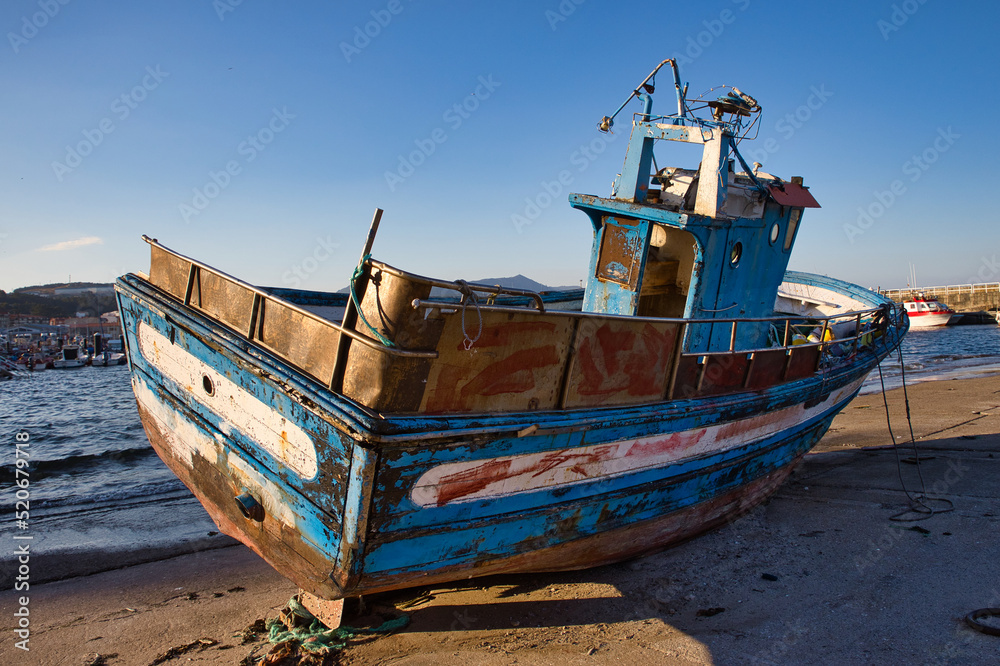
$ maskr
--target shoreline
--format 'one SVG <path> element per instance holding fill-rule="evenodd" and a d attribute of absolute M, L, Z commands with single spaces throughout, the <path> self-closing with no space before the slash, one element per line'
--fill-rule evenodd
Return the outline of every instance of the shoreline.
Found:
<path fill-rule="evenodd" d="M 105 505 L 89 507 L 84 511 L 37 517 L 21 535 L 30 536 L 32 566 L 36 573 L 31 578 L 38 583 L 52 582 L 170 558 L 181 555 L 237 545 L 238 541 L 220 533 L 202 506 L 185 489 L 183 495 L 173 495 L 123 507 Z M 13 587 L 18 564 L 15 549 L 10 548 L 0 556 L 0 584 L 4 589 Z M 5 542 L 14 543 L 15 531 L 9 530 L 0 534 Z M 39 523 L 45 523 L 44 531 L 33 527 Z"/>
<path fill-rule="evenodd" d="M 516 656 L 519 663 L 732 663 L 741 661 L 869 663 L 995 663 L 998 639 L 966 629 L 961 618 L 974 609 L 1000 604 L 1000 564 L 995 557 L 1000 540 L 1000 377 L 991 376 L 907 384 L 910 408 L 926 489 L 953 501 L 956 510 L 913 523 L 893 523 L 888 518 L 906 509 L 898 475 L 913 489 L 919 481 L 913 464 L 897 465 L 880 392 L 856 397 L 834 420 L 829 431 L 772 499 L 729 525 L 662 552 L 627 562 L 574 572 L 475 579 L 432 589 L 408 589 L 369 600 L 394 606 L 410 615 L 411 626 L 393 635 L 354 641 L 342 655 L 342 664 L 507 664 Z M 257 619 L 272 618 L 297 589 L 244 546 L 220 547 L 39 585 L 44 560 L 31 561 L 39 576 L 30 587 L 31 658 L 13 646 L 19 593 L 9 588 L 0 594 L 4 641 L 0 642 L 2 663 L 81 663 L 86 654 L 115 655 L 106 664 L 147 664 L 171 648 L 210 638 L 182 658 L 205 664 L 231 664 L 267 650 L 266 643 L 232 638 Z M 893 431 L 900 444 L 909 438 L 901 389 L 886 392 Z M 106 553 L 104 563 L 112 569 L 114 553 Z M 908 447 L 899 451 L 902 458 L 913 457 Z"/>

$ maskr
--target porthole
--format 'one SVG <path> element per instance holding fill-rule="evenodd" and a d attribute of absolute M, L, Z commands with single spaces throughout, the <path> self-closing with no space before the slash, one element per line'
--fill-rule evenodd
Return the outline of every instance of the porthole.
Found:
<path fill-rule="evenodd" d="M 737 267 L 741 258 L 742 254 L 742 242 L 736 242 L 733 246 L 731 252 L 730 263 L 733 268 Z"/>
<path fill-rule="evenodd" d="M 769 240 L 772 245 L 777 241 L 780 233 L 780 225 L 776 222 L 771 226 Z"/>
<path fill-rule="evenodd" d="M 203 388 L 206 393 L 210 396 L 214 395 L 214 385 L 211 379 L 208 375 L 203 375 L 202 382 Z"/>

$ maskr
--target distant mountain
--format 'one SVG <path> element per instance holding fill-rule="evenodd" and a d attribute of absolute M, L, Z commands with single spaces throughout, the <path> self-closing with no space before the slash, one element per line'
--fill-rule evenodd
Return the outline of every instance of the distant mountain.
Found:
<path fill-rule="evenodd" d="M 513 277 L 493 278 L 487 278 L 475 280 L 472 282 L 488 285 L 499 285 L 506 288 L 536 291 L 561 291 L 580 288 L 576 285 L 570 286 L 552 287 L 544 285 L 525 276 L 519 274 Z"/>

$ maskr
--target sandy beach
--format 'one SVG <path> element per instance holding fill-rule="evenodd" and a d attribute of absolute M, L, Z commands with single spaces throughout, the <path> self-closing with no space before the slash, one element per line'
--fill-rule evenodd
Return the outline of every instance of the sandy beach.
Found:
<path fill-rule="evenodd" d="M 354 640 L 338 657 L 343 664 L 602 664 L 606 663 L 735 664 L 995 664 L 1000 654 L 1000 638 L 967 629 L 962 618 L 971 611 L 1000 603 L 1000 376 L 920 383 L 907 389 L 921 466 L 908 445 L 893 450 L 881 393 L 859 397 L 836 418 L 829 433 L 769 502 L 722 529 L 649 557 L 585 571 L 471 580 L 448 587 L 413 589 L 366 600 L 370 606 L 391 606 L 410 615 L 410 625 L 396 634 Z M 239 664 L 271 647 L 245 630 L 259 619 L 273 618 L 297 589 L 243 546 L 230 546 L 0 593 L 0 663 L 146 665 L 156 663 Z M 954 510 L 911 523 L 889 520 L 908 509 L 900 478 L 918 494 L 921 476 L 928 495 L 950 500 Z M 909 443 L 902 390 L 887 393 L 895 441 Z M 29 652 L 16 648 L 20 597 L 29 597 Z M 175 655 L 157 663 L 174 647 Z"/>

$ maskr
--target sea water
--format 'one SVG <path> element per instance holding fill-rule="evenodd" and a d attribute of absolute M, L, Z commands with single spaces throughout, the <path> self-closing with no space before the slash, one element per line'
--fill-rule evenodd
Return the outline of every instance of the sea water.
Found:
<path fill-rule="evenodd" d="M 21 378 L 0 383 L 0 481 L 8 492 L 3 493 L 6 519 L 0 522 L 0 539 L 8 543 L 18 529 L 14 516 L 15 466 L 15 444 L 18 431 L 28 433 L 30 492 L 30 532 L 41 546 L 48 531 L 53 533 L 49 543 L 64 549 L 69 539 L 86 539 L 91 551 L 141 547 L 144 539 L 152 549 L 192 536 L 193 531 L 202 537 L 214 527 L 188 491 L 152 451 L 138 418 L 127 366 L 117 366 L 21 373 Z M 909 332 L 902 347 L 903 368 L 894 354 L 883 361 L 882 373 L 887 389 L 900 386 L 904 372 L 907 384 L 923 381 L 977 376 L 985 372 L 1000 372 L 1000 326 L 961 326 Z M 866 380 L 861 392 L 873 392 L 882 389 L 877 370 Z"/>
<path fill-rule="evenodd" d="M 27 432 L 31 510 L 38 520 L 64 509 L 85 508 L 89 505 L 121 504 L 185 488 L 159 459 L 149 444 L 137 413 L 127 365 L 53 370 L 21 374 L 21 378 L 0 383 L 0 422 L 5 454 L 1 465 L 3 479 L 15 479 L 13 444 L 17 432 Z"/>
<path fill-rule="evenodd" d="M 901 347 L 902 366 L 899 353 L 893 353 L 881 362 L 881 375 L 887 389 L 901 387 L 904 379 L 908 384 L 925 381 L 976 377 L 988 373 L 1000 373 L 1000 326 L 992 325 L 944 326 L 927 329 L 911 329 L 907 334 Z M 869 375 L 861 390 L 862 394 L 880 391 L 882 384 L 877 370 Z"/>

